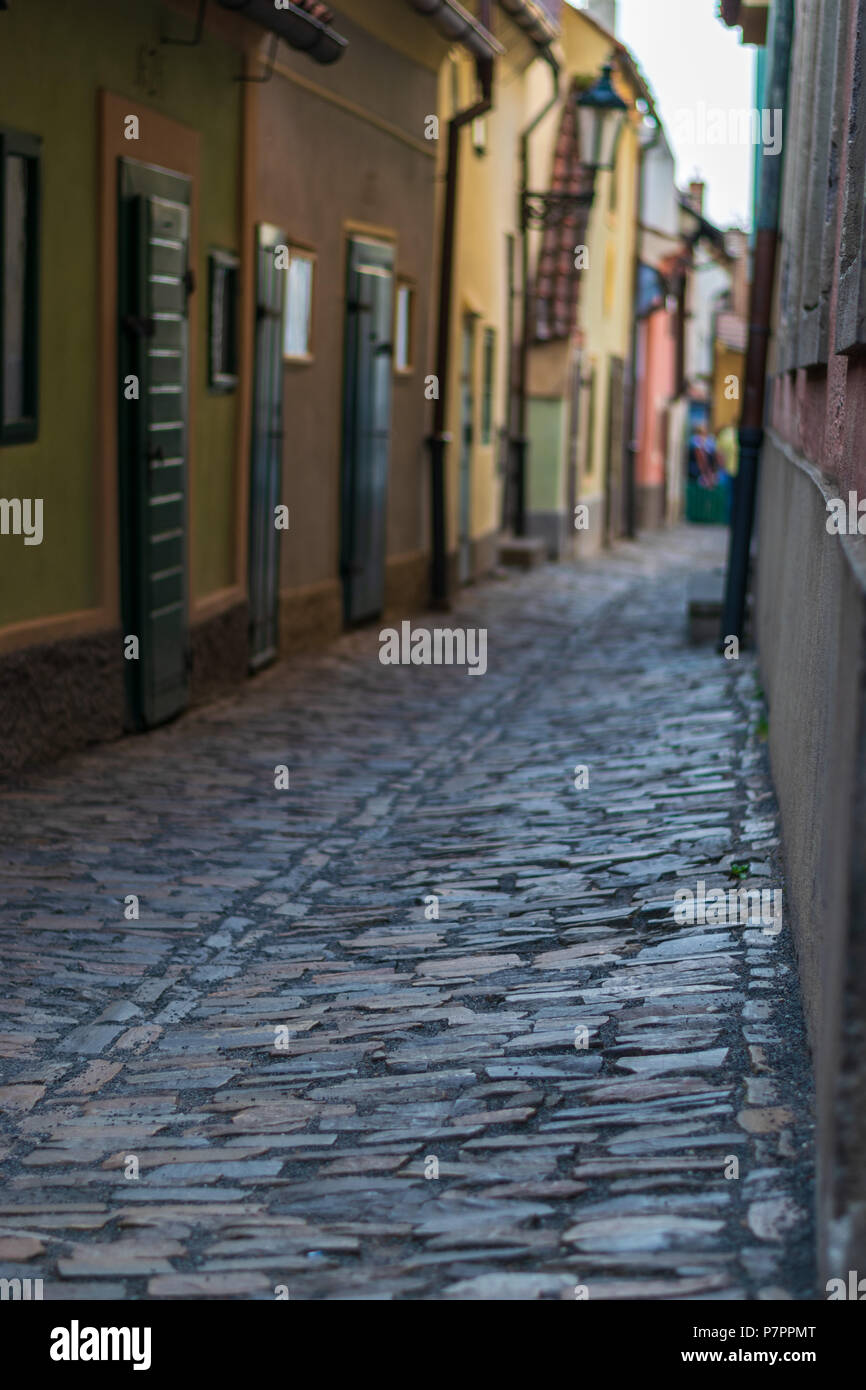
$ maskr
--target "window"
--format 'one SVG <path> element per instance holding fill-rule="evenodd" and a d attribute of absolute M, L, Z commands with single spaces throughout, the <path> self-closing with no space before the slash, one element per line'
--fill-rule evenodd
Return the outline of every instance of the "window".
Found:
<path fill-rule="evenodd" d="M 209 386 L 213 391 L 226 392 L 234 390 L 238 381 L 237 315 L 239 262 L 237 255 L 222 251 L 212 251 L 209 257 Z"/>
<path fill-rule="evenodd" d="M 415 305 L 415 288 L 404 281 L 397 284 L 396 301 L 395 349 L 395 371 L 407 373 L 413 369 L 413 348 Z"/>
<path fill-rule="evenodd" d="M 825 233 L 835 255 L 835 208 L 828 206 L 834 75 L 837 47 L 837 20 L 841 23 L 841 7 L 821 7 L 810 0 L 798 17 L 790 90 L 795 94 L 785 112 L 786 134 L 782 223 L 786 233 L 782 239 L 780 317 L 782 328 L 777 336 L 776 359 L 779 370 L 819 365 L 829 306 L 829 295 L 823 311 L 825 326 L 822 331 L 820 307 L 825 225 L 832 214 L 833 224 Z M 765 127 L 763 158 L 768 157 L 767 136 L 769 127 Z M 847 28 L 841 42 L 847 46 Z"/>
<path fill-rule="evenodd" d="M 0 356 L 0 444 L 33 441 L 38 435 L 38 292 L 40 139 L 0 128 L 0 331 L 3 335 Z"/>
<path fill-rule="evenodd" d="M 841 212 L 842 220 L 840 252 L 837 271 L 838 276 L 835 351 L 840 354 L 862 352 L 866 345 L 866 269 L 863 258 L 866 228 L 866 104 L 858 78 L 866 51 L 866 36 L 863 32 L 863 24 L 866 19 L 866 2 L 858 0 L 854 62 L 855 82 L 846 136 L 848 149 L 848 165 Z"/>
<path fill-rule="evenodd" d="M 810 266 L 804 289 L 801 364 L 807 366 L 826 364 L 830 354 L 829 320 L 830 304 L 834 288 L 841 156 L 846 134 L 848 107 L 845 74 L 850 26 L 850 0 L 840 0 L 835 16 L 828 2 L 822 17 L 822 42 L 836 46 L 827 59 L 833 67 L 834 77 L 830 108 L 822 112 L 822 126 L 816 135 L 816 144 L 822 158 L 816 159 L 813 173 L 817 178 L 808 195 L 815 198 L 816 206 L 809 214 L 814 219 L 819 207 L 818 231 L 813 220 L 809 225 L 809 237 L 815 236 L 820 245 L 820 256 L 817 268 Z M 823 73 L 823 65 L 816 72 Z"/>
<path fill-rule="evenodd" d="M 302 361 L 312 358 L 312 313 L 314 268 L 315 258 L 312 253 L 292 247 L 289 252 L 289 262 L 286 274 L 286 281 L 283 358 Z"/>
<path fill-rule="evenodd" d="M 493 406 L 495 359 L 495 330 L 488 328 L 484 330 L 483 347 L 483 365 L 481 415 L 481 443 L 487 445 L 492 442 L 493 420 Z"/>

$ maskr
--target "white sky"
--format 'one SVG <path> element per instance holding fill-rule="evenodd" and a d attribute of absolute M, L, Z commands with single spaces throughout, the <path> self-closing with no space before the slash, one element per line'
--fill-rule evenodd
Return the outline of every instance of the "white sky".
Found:
<path fill-rule="evenodd" d="M 751 222 L 751 192 L 754 146 L 741 144 L 700 142 L 700 103 L 708 117 L 713 108 L 729 111 L 754 108 L 755 48 L 739 44 L 740 29 L 729 29 L 717 18 L 718 0 L 618 0 L 618 38 L 630 48 L 655 95 L 658 108 L 677 159 L 677 181 L 682 188 L 695 175 L 706 180 L 705 215 L 720 226 Z M 696 143 L 687 142 L 687 127 L 694 123 Z M 681 112 L 691 112 L 691 121 L 678 117 Z"/>

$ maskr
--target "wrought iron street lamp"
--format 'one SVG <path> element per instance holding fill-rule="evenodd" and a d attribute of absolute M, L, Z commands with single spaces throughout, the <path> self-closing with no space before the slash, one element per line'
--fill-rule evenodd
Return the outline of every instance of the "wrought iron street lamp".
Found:
<path fill-rule="evenodd" d="M 595 174 L 600 171 L 613 171 L 619 138 L 629 109 L 613 87 L 612 78 L 612 63 L 607 63 L 596 83 L 582 94 L 577 103 L 582 163 Z"/>
<path fill-rule="evenodd" d="M 544 228 L 558 224 L 578 208 L 592 204 L 594 196 L 594 179 L 597 172 L 611 172 L 614 168 L 619 139 L 627 117 L 628 107 L 615 90 L 612 80 L 613 63 L 607 63 L 595 83 L 580 95 L 576 103 L 581 164 L 590 176 L 589 187 L 580 193 L 552 192 L 534 192 L 524 188 L 522 192 L 522 225 L 524 230 L 529 227 Z"/>

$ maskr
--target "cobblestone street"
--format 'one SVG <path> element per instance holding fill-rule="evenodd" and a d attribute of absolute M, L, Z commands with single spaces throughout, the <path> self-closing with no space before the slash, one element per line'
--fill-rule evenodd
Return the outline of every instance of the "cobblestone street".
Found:
<path fill-rule="evenodd" d="M 43 1278 L 45 1298 L 480 1298 L 813 1299 L 810 1086 L 790 933 L 728 923 L 676 925 L 675 889 L 784 888 L 762 728 L 765 714 L 751 654 L 731 662 L 686 642 L 688 575 L 722 563 L 724 532 L 697 527 L 656 535 L 579 566 L 549 566 L 463 591 L 458 614 L 424 623 L 488 628 L 488 673 L 470 678 L 465 668 L 381 666 L 377 627 L 266 673 L 236 695 L 149 735 L 117 742 L 25 776 L 0 794 L 2 1011 L 0 1276 Z M 289 767 L 290 789 L 276 790 L 274 767 Z M 139 920 L 124 918 L 130 894 L 139 898 Z M 575 787 L 575 766 L 587 766 L 589 786 Z"/>

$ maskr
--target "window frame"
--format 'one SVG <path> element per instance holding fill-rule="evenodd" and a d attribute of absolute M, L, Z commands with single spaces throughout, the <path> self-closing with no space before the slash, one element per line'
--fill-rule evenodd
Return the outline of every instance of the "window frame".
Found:
<path fill-rule="evenodd" d="M 314 250 L 299 243 L 290 241 L 286 243 L 289 255 L 289 265 L 284 269 L 285 279 L 283 302 L 283 319 L 281 339 L 282 360 L 285 365 L 304 365 L 312 363 L 315 359 L 314 316 L 318 255 Z M 307 350 L 302 353 L 288 353 L 286 340 L 289 317 L 291 264 L 295 259 L 308 261 L 311 267 L 309 302 L 307 320 Z"/>
<path fill-rule="evenodd" d="M 395 283 L 394 298 L 394 329 L 393 333 L 394 349 L 394 374 L 399 377 L 410 377 L 415 371 L 415 333 L 417 313 L 417 286 L 415 281 L 405 276 L 397 276 Z M 399 338 L 399 308 L 401 291 L 408 293 L 409 305 L 406 344 L 407 359 L 404 366 L 399 363 L 397 350 Z"/>
<path fill-rule="evenodd" d="M 838 180 L 848 115 L 844 94 L 844 73 L 850 12 L 848 0 L 835 0 L 836 9 L 826 0 L 817 17 L 820 25 L 813 73 L 821 74 L 829 67 L 834 74 L 832 83 L 822 83 L 813 111 L 815 156 L 810 169 L 805 257 L 802 281 L 798 346 L 798 365 L 804 367 L 826 367 L 829 356 L 829 312 L 834 280 L 838 206 Z"/>
<path fill-rule="evenodd" d="M 39 356 L 40 346 L 39 321 L 41 254 L 42 139 L 38 136 L 0 126 L 0 446 L 35 442 L 39 433 Z M 26 244 L 28 249 L 24 295 L 24 359 L 26 415 L 21 419 L 7 423 L 4 415 L 5 375 L 5 294 L 6 160 L 9 155 L 24 158 L 29 163 L 26 216 L 27 223 Z"/>
<path fill-rule="evenodd" d="M 240 285 L 240 257 L 235 253 L 219 248 L 211 248 L 208 253 L 208 390 L 213 394 L 229 394 L 237 389 L 239 381 L 239 315 Z M 233 285 L 234 309 L 232 318 L 233 340 L 231 346 L 231 360 L 233 372 L 214 371 L 214 299 L 217 271 L 224 272 Z"/>

